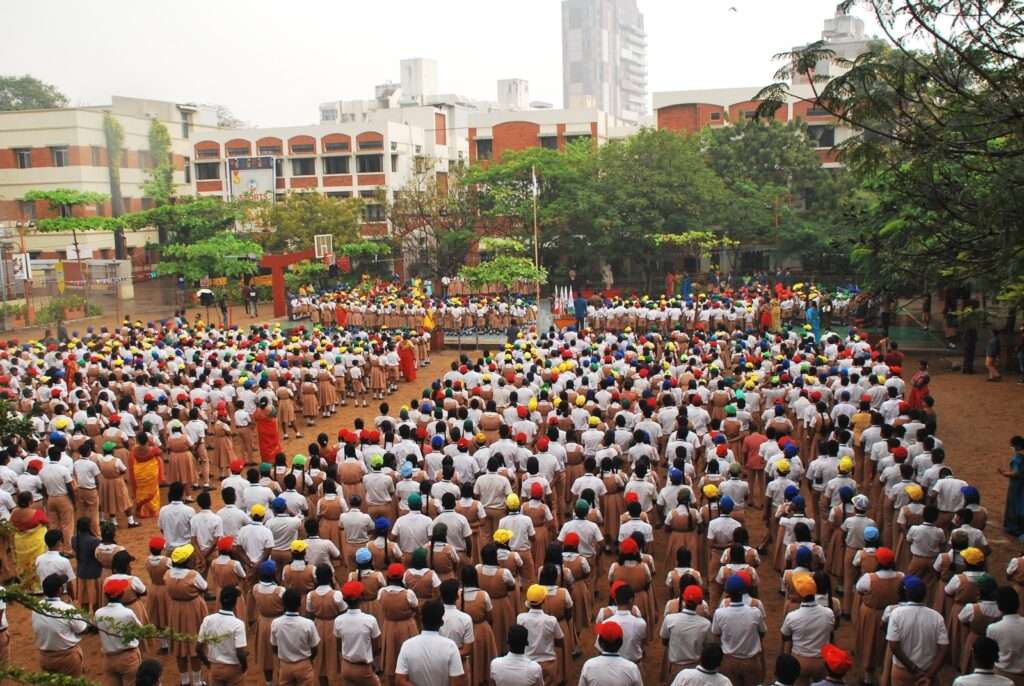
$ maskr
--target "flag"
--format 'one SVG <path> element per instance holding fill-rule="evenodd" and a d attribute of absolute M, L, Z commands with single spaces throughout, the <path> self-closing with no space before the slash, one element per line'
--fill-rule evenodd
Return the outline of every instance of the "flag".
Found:
<path fill-rule="evenodd" d="M 531 167 L 531 189 L 532 195 L 535 199 L 539 197 L 539 187 L 537 178 L 535 170 L 535 167 Z"/>

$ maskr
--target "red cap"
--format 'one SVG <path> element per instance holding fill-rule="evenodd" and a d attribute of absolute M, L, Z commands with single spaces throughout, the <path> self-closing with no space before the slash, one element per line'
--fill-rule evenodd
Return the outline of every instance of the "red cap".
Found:
<path fill-rule="evenodd" d="M 527 441 L 527 437 L 525 433 L 521 432 L 516 434 L 515 438 L 517 443 L 526 443 Z"/>
<path fill-rule="evenodd" d="M 844 674 L 851 669 L 853 664 L 850 654 L 846 651 L 830 643 L 822 646 L 821 654 L 826 666 L 830 672 L 840 675 Z"/>
<path fill-rule="evenodd" d="M 542 452 L 546 451 L 548 448 L 550 443 L 549 439 L 545 436 L 541 436 L 536 442 L 536 446 L 539 451 Z"/>
<path fill-rule="evenodd" d="M 639 553 L 639 547 L 636 541 L 632 538 L 626 538 L 620 545 L 620 552 L 625 555 L 633 555 Z"/>
<path fill-rule="evenodd" d="M 623 631 L 621 627 L 618 623 L 609 620 L 601 623 L 596 626 L 596 632 L 598 637 L 602 640 L 609 643 L 613 643 L 623 638 Z"/>
<path fill-rule="evenodd" d="M 626 582 L 621 580 L 615 580 L 610 586 L 609 596 L 613 601 L 617 593 L 618 589 L 626 585 Z"/>
<path fill-rule="evenodd" d="M 218 539 L 217 544 L 217 549 L 222 552 L 228 552 L 233 548 L 234 544 L 234 540 L 232 536 L 223 536 Z"/>
<path fill-rule="evenodd" d="M 887 547 L 881 547 L 876 550 L 875 557 L 879 564 L 886 566 L 893 564 L 895 558 L 893 550 Z"/>
<path fill-rule="evenodd" d="M 890 451 L 896 461 L 905 460 L 908 456 L 908 451 L 904 446 L 899 446 L 894 448 Z"/>
<path fill-rule="evenodd" d="M 122 596 L 129 588 L 131 584 L 130 579 L 118 579 L 108 578 L 103 585 L 103 593 L 108 596 L 117 598 Z"/>
<path fill-rule="evenodd" d="M 463 449 L 463 448 L 467 449 L 471 446 L 469 440 L 464 437 L 459 439 L 457 443 L 458 448 Z"/>
<path fill-rule="evenodd" d="M 521 405 L 517 407 L 517 413 L 518 417 L 524 419 L 529 416 L 529 409 L 525 406 Z"/>
<path fill-rule="evenodd" d="M 177 394 L 176 399 L 179 402 L 185 402 L 189 399 L 187 394 L 182 392 Z"/>
<path fill-rule="evenodd" d="M 748 589 L 752 587 L 752 577 L 750 573 L 746 570 L 742 570 L 738 572 L 737 571 L 736 576 L 743 580 L 745 585 Z"/>
<path fill-rule="evenodd" d="M 365 588 L 363 583 L 358 581 L 348 581 L 343 585 L 341 590 L 344 598 L 349 599 L 353 599 L 360 598 L 364 592 Z"/>
<path fill-rule="evenodd" d="M 390 579 L 399 578 L 403 577 L 405 573 L 405 568 L 403 564 L 399 563 L 391 563 L 386 570 L 386 577 Z"/>
<path fill-rule="evenodd" d="M 163 550 L 166 546 L 166 541 L 163 537 L 159 536 L 153 536 L 149 541 L 148 546 L 150 550 Z"/>
<path fill-rule="evenodd" d="M 244 460 L 236 459 L 231 461 L 229 465 L 230 471 L 234 474 L 240 474 L 243 469 L 245 465 Z"/>
<path fill-rule="evenodd" d="M 52 388 L 51 391 L 51 397 L 56 398 L 60 397 L 62 391 L 58 388 Z"/>
<path fill-rule="evenodd" d="M 688 604 L 699 604 L 703 599 L 703 593 L 701 587 L 695 584 L 691 584 L 684 589 L 683 596 L 684 602 Z"/>
<path fill-rule="evenodd" d="M 531 486 L 530 490 L 530 494 L 532 498 L 542 498 L 544 490 L 542 485 L 538 482 L 534 482 Z"/>
<path fill-rule="evenodd" d="M 31 460 L 27 464 L 27 469 L 34 470 L 38 471 L 42 469 L 43 465 L 43 460 L 36 458 Z"/>
<path fill-rule="evenodd" d="M 565 537 L 564 541 L 564 545 L 570 547 L 575 547 L 579 545 L 580 541 L 579 535 L 575 532 L 569 532 Z"/>
<path fill-rule="evenodd" d="M 630 492 L 626 493 L 623 500 L 627 503 L 639 502 L 639 495 L 635 490 Z"/>
<path fill-rule="evenodd" d="M 716 448 L 716 453 L 718 457 L 724 457 L 728 452 L 728 446 L 725 444 L 719 444 Z"/>

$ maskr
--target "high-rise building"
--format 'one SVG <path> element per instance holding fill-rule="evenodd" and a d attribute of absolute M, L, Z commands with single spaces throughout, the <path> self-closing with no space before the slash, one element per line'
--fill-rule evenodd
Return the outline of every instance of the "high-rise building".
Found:
<path fill-rule="evenodd" d="M 623 120 L 637 122 L 647 111 L 647 45 L 643 16 L 634 0 L 562 0 L 563 81 L 564 108 L 597 108 Z"/>

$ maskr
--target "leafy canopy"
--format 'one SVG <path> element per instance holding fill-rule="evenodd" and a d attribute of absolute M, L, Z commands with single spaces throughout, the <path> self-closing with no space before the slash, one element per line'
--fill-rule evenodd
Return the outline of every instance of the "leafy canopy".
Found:
<path fill-rule="evenodd" d="M 336 199 L 317 192 L 294 192 L 286 195 L 284 200 L 258 208 L 259 223 L 271 229 L 254 236 L 268 252 L 282 252 L 297 251 L 312 248 L 315 235 L 326 234 L 332 235 L 335 251 L 343 244 L 358 240 L 363 208 L 363 202 L 358 198 Z"/>
<path fill-rule="evenodd" d="M 0 111 L 60 108 L 68 106 L 68 99 L 56 86 L 46 83 L 29 75 L 21 76 L 0 76 Z"/>
<path fill-rule="evenodd" d="M 197 282 L 204 276 L 238 279 L 243 276 L 254 274 L 258 271 L 258 260 L 263 254 L 263 249 L 258 243 L 240 238 L 230 233 L 222 233 L 190 244 L 172 244 L 164 248 L 161 261 L 157 265 L 157 274 L 162 275 L 183 275 L 188 282 Z"/>

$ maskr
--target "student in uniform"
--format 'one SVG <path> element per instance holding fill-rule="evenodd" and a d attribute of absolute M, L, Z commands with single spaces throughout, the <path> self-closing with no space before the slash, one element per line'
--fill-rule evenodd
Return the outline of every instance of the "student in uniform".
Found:
<path fill-rule="evenodd" d="M 764 675 L 764 665 L 762 651 L 762 639 L 766 632 L 765 616 L 759 607 L 746 604 L 743 599 L 748 587 L 740 575 L 733 575 L 727 580 L 724 589 L 729 601 L 714 612 L 712 623 L 712 633 L 720 638 L 723 653 L 722 672 L 727 676 L 734 686 L 756 686 L 762 683 Z"/>
<path fill-rule="evenodd" d="M 509 628 L 508 635 L 508 653 L 503 656 L 495 658 L 490 662 L 490 676 L 495 686 L 543 686 L 544 682 L 543 671 L 539 664 L 529 659 L 525 654 L 528 642 L 528 630 L 523 626 L 516 624 Z"/>
<path fill-rule="evenodd" d="M 836 619 L 831 607 L 824 607 L 816 603 L 817 586 L 812 575 L 805 573 L 793 575 L 791 583 L 801 601 L 801 605 L 786 614 L 781 629 L 784 653 L 794 655 L 800 666 L 800 675 L 796 682 L 797 686 L 807 686 L 824 678 L 826 673 L 821 651 L 824 645 L 830 643 L 833 635 Z"/>
<path fill-rule="evenodd" d="M 700 662 L 697 667 L 682 670 L 673 681 L 671 686 L 732 686 L 732 682 L 724 675 L 718 671 L 723 661 L 723 654 L 721 646 L 716 643 L 708 643 L 701 653 Z"/>
<path fill-rule="evenodd" d="M 843 686 L 845 682 L 845 676 L 852 667 L 853 663 L 850 653 L 829 642 L 821 650 L 821 654 L 826 670 L 826 677 L 812 684 L 812 686 Z"/>
<path fill-rule="evenodd" d="M 240 686 L 248 667 L 247 641 L 246 626 L 244 620 L 237 617 L 234 612 L 241 594 L 236 586 L 227 586 L 221 589 L 219 596 L 220 610 L 204 618 L 197 635 L 197 651 L 209 675 L 209 686 Z"/>
<path fill-rule="evenodd" d="M 141 662 L 140 644 L 138 639 L 126 640 L 119 635 L 119 629 L 126 625 L 142 626 L 135 613 L 121 602 L 123 597 L 133 583 L 128 578 L 108 578 L 104 584 L 103 591 L 107 604 L 95 612 L 96 625 L 100 630 L 100 644 L 104 657 L 103 670 L 107 683 L 111 686 L 134 686 L 137 672 Z"/>
<path fill-rule="evenodd" d="M 349 686 L 380 686 L 380 681 L 374 671 L 374 665 L 381 653 L 381 631 L 375 617 L 371 614 L 363 612 L 360 608 L 365 590 L 364 584 L 359 581 L 349 581 L 342 586 L 342 595 L 348 609 L 334 620 L 334 632 L 340 651 L 340 673 L 343 683 Z"/>
<path fill-rule="evenodd" d="M 320 642 L 319 634 L 313 621 L 299 614 L 303 596 L 294 589 L 286 589 L 282 597 L 284 614 L 271 622 L 270 641 L 277 663 L 277 678 L 274 683 L 283 686 L 314 686 L 316 679 L 313 668 L 313 664 Z"/>
<path fill-rule="evenodd" d="M 454 642 L 439 633 L 443 624 L 444 608 L 440 602 L 432 601 L 425 604 L 421 612 L 422 633 L 403 642 L 397 658 L 395 673 L 395 686 L 465 686 L 465 673 L 458 647 Z"/>
<path fill-rule="evenodd" d="M 937 683 L 937 675 L 942 666 L 949 647 L 949 641 L 944 618 L 940 613 L 923 604 L 927 596 L 927 586 L 919 577 L 907 576 L 903 581 L 903 589 L 908 602 L 895 607 L 890 615 L 886 635 L 886 639 L 892 654 L 891 682 L 893 686 L 917 686 Z"/>
<path fill-rule="evenodd" d="M 643 680 L 637 663 L 619 654 L 624 638 L 623 627 L 615 621 L 609 620 L 596 626 L 597 641 L 600 654 L 587 660 L 582 667 L 579 679 L 579 686 L 643 686 Z"/>
<path fill-rule="evenodd" d="M 974 670 L 969 674 L 961 676 L 953 681 L 953 686 L 1013 686 L 1014 682 L 1008 678 L 995 673 L 995 664 L 999 654 L 999 645 L 991 639 L 986 637 L 981 637 L 973 644 L 973 660 Z"/>
<path fill-rule="evenodd" d="M 49 616 L 33 610 L 31 621 L 35 642 L 40 654 L 39 659 L 40 670 L 75 677 L 81 677 L 83 673 L 83 655 L 80 645 L 81 637 L 89 628 L 85 620 Z M 74 606 L 61 600 L 60 595 L 67 582 L 67 578 L 59 574 L 51 574 L 42 581 L 43 604 L 54 611 L 73 611 L 78 610 Z"/>
<path fill-rule="evenodd" d="M 545 686 L 555 686 L 558 675 L 557 648 L 561 646 L 564 640 L 564 634 L 557 618 L 544 612 L 543 607 L 547 594 L 547 588 L 538 584 L 533 584 L 527 590 L 526 595 L 528 611 L 517 615 L 516 623 L 526 627 L 529 632 L 527 655 L 531 660 L 540 664 L 543 671 Z"/>

